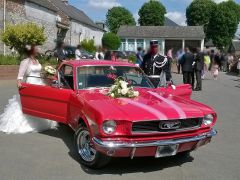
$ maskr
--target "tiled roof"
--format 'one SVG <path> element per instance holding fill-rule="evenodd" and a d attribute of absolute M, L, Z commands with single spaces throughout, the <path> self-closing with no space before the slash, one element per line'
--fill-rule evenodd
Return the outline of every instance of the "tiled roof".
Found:
<path fill-rule="evenodd" d="M 198 38 L 201 39 L 205 37 L 204 31 L 202 26 L 121 26 L 118 32 L 118 34 L 120 37 L 129 38 L 184 38 L 189 39 L 194 38 L 194 39 Z"/>
<path fill-rule="evenodd" d="M 46 8 L 51 10 L 55 12 L 59 11 L 58 10 L 52 3 L 47 0 L 27 0 L 28 2 L 33 3 Z"/>
<path fill-rule="evenodd" d="M 48 0 L 50 1 L 58 8 L 68 16 L 72 19 L 76 21 L 87 25 L 100 30 L 105 31 L 102 29 L 91 20 L 82 10 L 78 9 L 75 7 L 69 4 L 62 2 L 62 0 Z"/>
<path fill-rule="evenodd" d="M 165 17 L 165 21 L 164 26 L 180 26 L 172 20 L 167 17 Z"/>
<path fill-rule="evenodd" d="M 93 22 L 82 10 L 78 9 L 75 7 L 69 4 L 62 2 L 62 0 L 28 0 L 26 1 L 31 2 L 37 4 L 41 6 L 49 9 L 53 11 L 61 11 L 65 14 L 71 19 L 97 29 L 104 31 L 104 30 Z"/>

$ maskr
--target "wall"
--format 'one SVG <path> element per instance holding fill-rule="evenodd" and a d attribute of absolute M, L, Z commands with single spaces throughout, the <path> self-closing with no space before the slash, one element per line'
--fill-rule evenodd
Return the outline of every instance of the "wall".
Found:
<path fill-rule="evenodd" d="M 104 33 L 104 32 L 101 31 L 97 29 L 92 28 L 86 25 L 81 24 L 72 20 L 71 22 L 71 26 L 69 31 L 68 31 L 66 39 L 66 43 L 67 43 L 74 46 L 78 45 L 80 41 L 81 41 L 84 39 L 94 39 L 96 47 L 97 46 L 101 46 L 102 44 L 102 37 Z"/>
<path fill-rule="evenodd" d="M 20 22 L 24 22 L 25 20 L 25 13 L 24 0 L 7 0 L 6 3 L 6 23 L 11 23 L 15 24 Z M 0 3 L 0 30 L 2 30 L 4 26 L 4 18 L 3 20 L 4 9 L 3 0 L 1 0 Z M 0 54 L 3 54 L 4 50 L 4 45 L 1 40 L 0 43 Z M 9 53 L 10 51 L 6 46 L 6 52 Z"/>
<path fill-rule="evenodd" d="M 48 9 L 32 3 L 26 2 L 25 6 L 26 10 L 27 21 L 33 22 L 38 24 L 39 25 L 44 27 L 45 29 L 45 35 L 47 36 L 47 40 L 45 44 L 41 48 L 42 51 L 45 52 L 47 50 L 55 48 L 57 37 L 56 17 L 56 13 Z"/>

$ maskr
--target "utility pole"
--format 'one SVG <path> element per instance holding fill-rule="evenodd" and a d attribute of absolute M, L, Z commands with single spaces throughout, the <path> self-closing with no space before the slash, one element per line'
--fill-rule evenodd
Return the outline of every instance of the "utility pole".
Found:
<path fill-rule="evenodd" d="M 6 25 L 6 0 L 4 0 L 4 2 L 3 7 L 4 5 L 3 9 L 4 7 L 3 12 L 4 10 L 3 15 L 3 29 L 5 33 Z M 5 56 L 6 54 L 6 46 L 4 42 L 4 49 L 3 47 L 4 52 L 3 52 Z"/>

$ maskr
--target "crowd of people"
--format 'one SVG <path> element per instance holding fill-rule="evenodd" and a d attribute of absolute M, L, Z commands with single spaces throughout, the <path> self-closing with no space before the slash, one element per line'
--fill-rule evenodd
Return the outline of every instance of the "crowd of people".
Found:
<path fill-rule="evenodd" d="M 221 53 L 219 51 L 211 50 L 203 52 L 198 48 L 192 48 L 186 47 L 185 49 L 181 49 L 177 52 L 175 57 L 173 54 L 173 48 L 171 48 L 167 51 L 166 55 L 159 53 L 158 41 L 152 40 L 150 43 L 150 47 L 147 53 L 140 47 L 137 48 L 136 57 L 136 64 L 143 69 L 143 70 L 149 77 L 155 86 L 163 86 L 167 84 L 172 82 L 171 69 L 174 59 L 176 60 L 178 74 L 182 71 L 183 77 L 183 83 L 192 85 L 192 89 L 195 91 L 202 91 L 202 80 L 205 79 L 206 75 L 210 73 L 214 80 L 217 80 L 218 78 L 219 71 L 229 72 L 233 67 L 234 63 L 234 59 L 233 55 L 229 54 Z M 115 51 L 107 51 L 107 50 L 100 47 L 97 50 L 93 59 L 98 60 L 109 60 L 116 61 L 118 58 Z M 67 59 L 67 53 L 65 49 L 65 43 L 60 43 L 56 51 L 56 56 L 59 62 L 60 63 Z M 78 45 L 75 51 L 75 59 L 78 60 L 83 59 L 81 52 L 81 47 L 82 46 Z M 240 75 L 240 58 L 237 67 Z"/>
<path fill-rule="evenodd" d="M 202 86 L 201 85 L 201 81 L 206 78 L 205 77 L 208 72 L 210 72 L 214 80 L 217 80 L 219 72 L 220 71 L 226 72 L 230 72 L 232 69 L 234 65 L 234 58 L 232 54 L 228 54 L 222 53 L 219 51 L 216 52 L 213 50 L 202 52 L 201 53 L 199 49 L 193 49 L 190 51 L 189 47 L 184 49 L 186 50 L 179 50 L 177 54 L 177 59 L 178 73 L 180 73 L 180 69 L 182 69 L 183 77 L 183 82 L 185 83 L 192 84 L 192 87 L 194 87 L 195 78 L 193 77 L 196 77 L 197 84 L 195 90 L 201 90 Z M 236 68 L 240 69 L 240 60 L 239 58 L 238 67 Z M 240 75 L 240 71 L 239 69 L 239 73 Z"/>

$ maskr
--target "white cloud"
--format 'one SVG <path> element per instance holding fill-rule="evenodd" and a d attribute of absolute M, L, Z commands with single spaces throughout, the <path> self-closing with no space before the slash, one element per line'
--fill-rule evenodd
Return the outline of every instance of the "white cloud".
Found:
<path fill-rule="evenodd" d="M 116 1 L 118 0 L 89 0 L 88 4 L 93 7 L 95 8 L 102 9 L 108 9 L 116 6 L 120 6 L 122 5 L 118 2 Z"/>
<path fill-rule="evenodd" d="M 186 26 L 186 17 L 184 13 L 177 11 L 172 11 L 174 12 L 169 12 L 166 14 L 166 18 L 167 17 L 178 24 L 182 26 Z"/>

